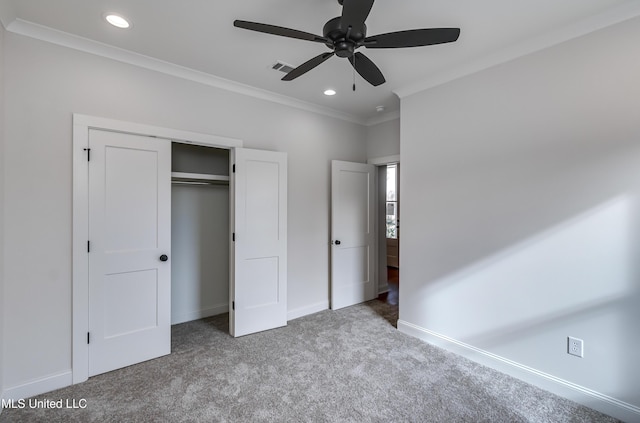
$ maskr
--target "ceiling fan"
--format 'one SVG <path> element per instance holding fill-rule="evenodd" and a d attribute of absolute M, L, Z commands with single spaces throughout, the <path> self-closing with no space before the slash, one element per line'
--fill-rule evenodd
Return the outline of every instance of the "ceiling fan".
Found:
<path fill-rule="evenodd" d="M 367 28 L 365 22 L 372 8 L 374 0 L 337 0 L 343 6 L 342 15 L 328 21 L 324 26 L 322 36 L 288 28 L 266 24 L 239 20 L 234 21 L 234 27 L 281 36 L 326 44 L 333 51 L 323 53 L 313 58 L 287 73 L 281 80 L 290 81 L 297 78 L 316 67 L 335 55 L 343 58 L 347 58 L 355 70 L 366 80 L 375 87 L 385 83 L 385 78 L 377 66 L 367 57 L 363 53 L 356 51 L 360 46 L 373 49 L 414 47 L 432 45 L 453 42 L 459 38 L 460 28 L 433 28 L 408 30 L 388 33 L 366 37 Z"/>

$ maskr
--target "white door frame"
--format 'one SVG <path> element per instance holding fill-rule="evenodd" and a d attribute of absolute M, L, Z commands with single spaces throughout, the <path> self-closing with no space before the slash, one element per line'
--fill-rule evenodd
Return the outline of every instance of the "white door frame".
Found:
<path fill-rule="evenodd" d="M 72 226 L 73 230 L 72 241 L 72 383 L 75 384 L 88 380 L 89 351 L 87 342 L 89 306 L 88 295 L 89 289 L 87 243 L 89 236 L 88 223 L 89 219 L 88 174 L 87 148 L 89 144 L 89 129 L 95 129 L 168 139 L 176 142 L 228 149 L 243 147 L 243 141 L 236 139 L 167 128 L 146 125 L 79 114 L 73 114 L 73 151 Z"/>

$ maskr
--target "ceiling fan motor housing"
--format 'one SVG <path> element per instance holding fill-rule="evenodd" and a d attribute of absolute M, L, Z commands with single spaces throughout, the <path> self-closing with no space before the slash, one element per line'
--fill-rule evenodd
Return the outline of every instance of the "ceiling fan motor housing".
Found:
<path fill-rule="evenodd" d="M 356 28 L 351 27 L 347 28 L 342 27 L 342 17 L 337 17 L 330 20 L 324 25 L 323 32 L 324 37 L 329 39 L 332 43 L 326 43 L 327 47 L 334 49 L 337 56 L 342 57 L 351 57 L 356 49 L 362 45 L 366 36 L 366 26 L 363 22 L 362 27 Z"/>

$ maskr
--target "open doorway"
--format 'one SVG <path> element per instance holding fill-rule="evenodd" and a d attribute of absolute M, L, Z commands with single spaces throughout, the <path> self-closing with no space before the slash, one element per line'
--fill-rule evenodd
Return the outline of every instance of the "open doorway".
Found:
<path fill-rule="evenodd" d="M 399 281 L 399 249 L 400 227 L 399 212 L 400 208 L 399 195 L 399 163 L 394 163 L 386 166 L 385 203 L 385 232 L 386 254 L 387 278 L 388 292 L 386 300 L 388 304 L 398 305 Z"/>
<path fill-rule="evenodd" d="M 399 161 L 389 163 L 379 164 L 377 169 L 378 177 L 378 224 L 379 228 L 378 235 L 378 249 L 379 299 L 393 306 L 399 306 L 399 296 L 400 250 L 399 246 L 400 230 Z"/>

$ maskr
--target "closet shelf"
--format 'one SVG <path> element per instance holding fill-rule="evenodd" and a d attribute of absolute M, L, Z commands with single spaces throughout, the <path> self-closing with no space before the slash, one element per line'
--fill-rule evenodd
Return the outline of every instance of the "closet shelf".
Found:
<path fill-rule="evenodd" d="M 218 183 L 228 183 L 230 179 L 228 175 L 217 175 L 194 173 L 176 172 L 172 172 L 171 175 L 172 182 L 183 182 L 187 183 L 191 182 L 202 183 L 209 183 L 213 184 Z"/>

